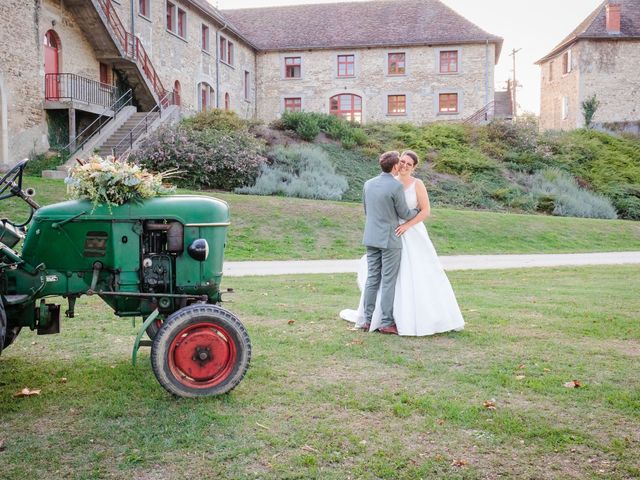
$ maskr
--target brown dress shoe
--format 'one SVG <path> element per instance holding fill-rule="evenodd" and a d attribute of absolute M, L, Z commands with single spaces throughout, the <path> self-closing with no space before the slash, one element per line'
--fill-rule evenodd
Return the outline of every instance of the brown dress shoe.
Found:
<path fill-rule="evenodd" d="M 365 323 L 358 328 L 361 328 L 363 331 L 368 332 L 370 330 L 371 324 L 369 323 Z"/>
<path fill-rule="evenodd" d="M 389 325 L 391 326 L 383 327 L 382 327 L 377 330 L 381 333 L 386 334 L 398 335 L 398 331 L 396 325 Z"/>

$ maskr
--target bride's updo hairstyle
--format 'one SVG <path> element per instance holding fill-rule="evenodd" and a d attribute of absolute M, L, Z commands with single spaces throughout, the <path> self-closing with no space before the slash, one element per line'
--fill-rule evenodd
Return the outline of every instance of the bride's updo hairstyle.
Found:
<path fill-rule="evenodd" d="M 413 162 L 413 166 L 415 167 L 417 166 L 419 162 L 419 158 L 417 154 L 414 151 L 410 150 L 406 150 L 401 153 L 400 157 L 402 157 L 407 156 L 411 158 Z"/>

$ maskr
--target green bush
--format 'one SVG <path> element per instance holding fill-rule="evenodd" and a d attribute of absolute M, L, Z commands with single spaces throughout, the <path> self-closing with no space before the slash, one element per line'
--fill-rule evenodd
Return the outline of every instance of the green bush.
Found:
<path fill-rule="evenodd" d="M 499 165 L 496 161 L 485 156 L 478 151 L 467 147 L 459 147 L 457 148 L 447 148 L 439 152 L 438 156 L 434 163 L 434 169 L 439 172 L 459 175 L 489 171 L 498 171 Z"/>
<path fill-rule="evenodd" d="M 262 154 L 263 144 L 246 130 L 230 131 L 207 129 L 199 130 L 190 128 L 185 125 L 162 127 L 152 134 L 132 156 L 132 160 L 154 171 L 165 171 L 177 168 L 180 174 L 175 180 L 176 185 L 192 188 L 200 188 L 219 189 L 231 191 L 235 188 L 252 184 L 259 173 L 261 166 L 267 160 Z"/>
<path fill-rule="evenodd" d="M 262 165 L 260 174 L 253 186 L 236 189 L 236 193 L 264 195 L 282 195 L 290 197 L 321 199 L 340 200 L 343 193 L 348 189 L 348 184 L 345 178 L 337 174 L 326 153 L 318 147 L 301 146 L 287 147 L 281 146 L 272 151 L 273 165 Z"/>
<path fill-rule="evenodd" d="M 218 109 L 209 109 L 211 110 L 202 111 L 191 117 L 183 120 L 183 124 L 191 129 L 200 131 L 209 130 L 215 130 L 227 132 L 233 132 L 241 130 L 247 130 L 250 124 L 246 121 L 240 118 L 235 112 Z"/>
<path fill-rule="evenodd" d="M 302 139 L 309 142 L 313 141 L 317 136 L 320 132 L 320 128 L 316 119 L 312 117 L 303 117 L 298 124 L 295 130 L 296 134 Z"/>

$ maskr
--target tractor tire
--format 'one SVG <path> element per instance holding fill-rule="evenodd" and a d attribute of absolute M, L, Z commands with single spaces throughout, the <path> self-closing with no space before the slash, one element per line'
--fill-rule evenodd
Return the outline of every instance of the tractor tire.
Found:
<path fill-rule="evenodd" d="M 5 340 L 7 337 L 7 323 L 6 316 L 3 304 L 0 299 L 0 355 L 5 345 Z"/>
<path fill-rule="evenodd" d="M 159 383 L 169 392 L 180 397 L 192 398 L 223 394 L 228 392 L 237 386 L 243 378 L 249 366 L 251 354 L 251 343 L 246 329 L 235 315 L 220 307 L 209 304 L 195 304 L 180 309 L 167 317 L 153 340 L 151 351 L 151 362 L 154 373 Z"/>

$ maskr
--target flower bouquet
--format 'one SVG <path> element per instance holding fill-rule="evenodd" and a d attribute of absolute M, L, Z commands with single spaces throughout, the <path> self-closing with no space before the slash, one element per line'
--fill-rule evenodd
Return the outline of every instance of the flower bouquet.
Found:
<path fill-rule="evenodd" d="M 65 180 L 69 195 L 73 198 L 90 200 L 94 207 L 101 204 L 105 204 L 109 206 L 121 205 L 127 202 L 138 201 L 159 195 L 172 193 L 176 188 L 164 183 L 166 179 L 177 174 L 177 169 L 155 174 L 148 171 L 138 165 L 123 160 L 119 161 L 110 156 L 105 159 L 98 156 L 92 156 L 85 162 L 80 163 L 70 170 L 70 174 Z"/>

